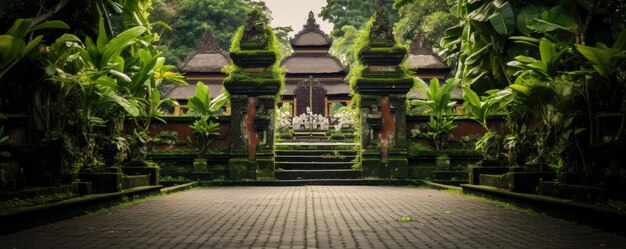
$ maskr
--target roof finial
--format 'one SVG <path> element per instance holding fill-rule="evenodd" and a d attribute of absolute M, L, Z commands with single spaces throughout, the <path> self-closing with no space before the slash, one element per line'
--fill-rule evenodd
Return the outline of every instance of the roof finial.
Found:
<path fill-rule="evenodd" d="M 249 13 L 246 20 L 244 30 L 241 41 L 246 42 L 257 42 L 266 43 L 266 36 L 265 27 L 266 23 L 263 19 L 260 12 L 255 9 Z"/>
<path fill-rule="evenodd" d="M 307 22 L 303 27 L 303 29 L 309 31 L 313 31 L 320 30 L 320 28 L 319 24 L 317 24 L 313 11 L 310 11 L 308 17 Z"/>
<path fill-rule="evenodd" d="M 218 41 L 215 38 L 210 29 L 206 29 L 198 43 L 196 51 L 200 52 L 211 53 L 219 53 L 223 52 L 223 51 L 220 46 Z"/>
<path fill-rule="evenodd" d="M 426 38 L 422 33 L 418 33 L 414 37 L 410 46 L 410 52 L 411 54 L 420 55 L 432 55 L 433 53 L 433 46 Z"/>

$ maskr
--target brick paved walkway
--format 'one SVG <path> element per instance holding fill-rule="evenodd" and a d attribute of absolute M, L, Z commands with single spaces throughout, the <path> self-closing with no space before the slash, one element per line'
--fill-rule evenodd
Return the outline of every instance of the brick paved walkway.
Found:
<path fill-rule="evenodd" d="M 397 187 L 347 186 L 309 186 L 305 187 L 219 187 L 194 190 L 156 198 L 131 206 L 113 209 L 106 213 L 80 217 L 6 236 L 0 236 L 0 248 L 252 248 L 476 248 L 626 248 L 626 238 L 569 222 L 542 216 L 533 216 L 501 208 L 492 204 L 433 190 Z M 411 216 L 415 221 L 402 223 L 397 220 L 403 216 Z"/>

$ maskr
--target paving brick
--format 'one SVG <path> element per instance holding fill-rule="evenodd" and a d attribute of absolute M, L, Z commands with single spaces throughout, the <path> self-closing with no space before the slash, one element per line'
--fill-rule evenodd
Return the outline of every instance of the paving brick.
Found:
<path fill-rule="evenodd" d="M 400 187 L 358 186 L 307 186 L 303 187 L 219 187 L 194 190 L 156 198 L 130 206 L 110 210 L 104 213 L 79 217 L 5 236 L 0 236 L 0 248 L 395 248 L 626 248 L 626 238 L 618 235 L 566 221 L 543 216 L 534 216 L 505 209 L 492 204 L 432 190 Z M 410 216 L 414 221 L 402 223 L 398 221 L 403 216 Z"/>

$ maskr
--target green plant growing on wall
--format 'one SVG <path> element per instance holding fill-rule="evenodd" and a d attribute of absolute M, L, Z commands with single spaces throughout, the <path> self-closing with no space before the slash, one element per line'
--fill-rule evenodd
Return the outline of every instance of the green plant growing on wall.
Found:
<path fill-rule="evenodd" d="M 219 124 L 208 120 L 209 118 L 208 116 L 204 116 L 194 122 L 190 127 L 191 127 L 198 140 L 198 144 L 200 145 L 199 156 L 200 158 L 204 158 L 209 145 L 213 138 L 219 135 Z"/>
<path fill-rule="evenodd" d="M 455 79 L 448 79 L 445 84 L 441 86 L 438 79 L 435 78 L 430 81 L 430 86 L 421 80 L 418 81 L 420 89 L 426 94 L 428 100 L 414 100 L 410 102 L 413 105 L 426 107 L 428 109 L 430 117 L 428 124 L 429 130 L 429 135 L 432 139 L 436 149 L 441 151 L 444 147 L 449 133 L 457 126 L 453 125 L 453 118 L 447 115 L 453 114 L 453 111 L 456 101 L 451 101 L 451 93 L 456 88 L 460 81 Z"/>
<path fill-rule="evenodd" d="M 203 82 L 198 82 L 196 85 L 195 95 L 188 98 L 189 113 L 187 113 L 198 117 L 198 119 L 190 126 L 197 138 L 198 144 L 200 149 L 199 154 L 199 158 L 204 158 L 209 145 L 213 138 L 219 135 L 219 123 L 213 122 L 210 118 L 215 117 L 218 111 L 227 103 L 228 99 L 227 95 L 223 94 L 211 100 L 211 93 L 209 88 Z"/>
<path fill-rule="evenodd" d="M 283 68 L 280 65 L 280 59 L 283 56 L 280 42 L 271 27 L 263 22 L 260 18 L 261 13 L 253 9 L 245 23 L 251 23 L 257 30 L 253 31 L 245 31 L 246 25 L 240 27 L 233 36 L 231 46 L 229 51 L 232 61 L 230 65 L 221 70 L 228 75 L 224 80 L 224 84 L 230 84 L 234 82 L 241 84 L 275 83 L 284 82 L 285 76 Z M 258 60 L 262 60 L 266 62 L 273 61 L 263 72 L 245 72 L 242 67 L 251 66 L 246 64 L 250 58 L 254 58 Z"/>

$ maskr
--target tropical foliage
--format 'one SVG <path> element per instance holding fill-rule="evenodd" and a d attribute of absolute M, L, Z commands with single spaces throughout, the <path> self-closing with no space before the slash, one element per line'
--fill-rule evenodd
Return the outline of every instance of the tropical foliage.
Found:
<path fill-rule="evenodd" d="M 42 68 L 44 81 L 36 81 L 31 96 L 22 96 L 34 99 L 31 106 L 25 110 L 34 110 L 34 120 L 43 132 L 43 144 L 60 144 L 64 148 L 63 159 L 66 171 L 90 170 L 102 170 L 104 166 L 120 165 L 132 152 L 141 151 L 148 139 L 147 129 L 153 116 L 159 116 L 161 104 L 177 104 L 170 100 L 161 100 L 158 89 L 165 83 L 185 83 L 182 76 L 171 71 L 175 68 L 164 64 L 165 60 L 152 44 L 157 36 L 152 32 L 153 24 L 147 20 L 150 1 L 89 1 L 76 7 L 89 9 L 86 13 L 102 13 L 95 23 L 97 32 L 82 32 L 93 28 L 92 17 L 85 17 L 76 27 L 72 27 L 72 34 L 53 33 L 50 37 L 56 37 L 50 45 L 41 45 L 33 58 Z M 22 39 L 32 32 L 46 28 L 71 28 L 59 21 L 45 21 L 51 17 L 67 12 L 68 1 L 52 2 L 42 1 L 41 5 L 56 6 L 32 19 L 19 19 L 3 38 L 10 41 L 12 55 L 3 52 L 3 74 L 35 48 L 42 39 L 39 35 L 27 41 Z M 123 130 L 129 118 L 136 130 L 128 136 Z M 14 79 L 2 82 L 4 87 Z M 28 75 L 21 80 L 29 80 Z M 75 25 L 77 20 L 71 20 Z"/>
<path fill-rule="evenodd" d="M 211 118 L 215 118 L 223 106 L 227 103 L 228 99 L 227 95 L 223 93 L 215 98 L 211 100 L 211 93 L 209 88 L 203 82 L 198 82 L 196 85 L 195 95 L 188 98 L 188 106 L 189 110 L 188 114 L 193 115 L 199 118 L 190 126 L 195 134 L 200 148 L 199 157 L 203 159 L 210 143 L 215 136 L 220 135 L 218 134 L 220 124 L 209 119 Z"/>
<path fill-rule="evenodd" d="M 460 24 L 446 30 L 441 44 L 448 59 L 453 59 L 457 62 L 456 73 L 455 77 L 462 80 L 462 84 L 468 84 L 481 93 L 489 89 L 505 86 L 511 83 L 511 79 L 506 73 L 506 62 L 510 59 L 510 55 L 530 54 L 529 48 L 515 45 L 508 37 L 517 34 L 523 34 L 528 32 L 526 25 L 527 21 L 539 16 L 543 9 L 542 5 L 522 4 L 517 1 L 498 1 L 487 0 L 471 1 L 459 0 L 457 4 L 456 15 L 460 20 Z"/>
<path fill-rule="evenodd" d="M 464 108 L 470 116 L 479 123 L 480 123 L 485 130 L 485 133 L 481 139 L 477 141 L 475 149 L 482 151 L 484 159 L 493 160 L 498 158 L 500 149 L 501 137 L 497 132 L 492 130 L 488 124 L 487 118 L 499 109 L 504 107 L 507 103 L 510 92 L 506 91 L 500 92 L 499 94 L 490 96 L 481 100 L 477 94 L 467 86 L 463 87 L 464 97 Z"/>
<path fill-rule="evenodd" d="M 439 79 L 433 78 L 428 85 L 423 80 L 418 80 L 418 88 L 426 94 L 428 100 L 415 100 L 411 101 L 411 105 L 422 106 L 427 108 L 430 119 L 428 123 L 429 130 L 428 134 L 432 139 L 437 150 L 443 149 L 447 140 L 449 132 L 453 130 L 456 126 L 453 123 L 453 117 L 449 115 L 454 113 L 454 108 L 456 104 L 456 101 L 451 101 L 451 94 L 458 85 L 459 81 L 455 79 L 448 79 L 443 86 L 439 84 Z"/>
<path fill-rule="evenodd" d="M 49 21 L 41 24 L 33 25 L 33 19 L 17 19 L 13 24 L 6 32 L 6 34 L 0 34 L 0 80 L 2 76 L 16 64 L 33 50 L 40 43 L 44 36 L 40 35 L 33 37 L 30 35 L 34 32 L 39 30 L 51 28 L 68 29 L 69 27 L 64 23 L 60 21 Z"/>
<path fill-rule="evenodd" d="M 613 1 L 580 1 L 543 2 L 530 3 L 519 1 L 459 1 L 457 15 L 464 18 L 459 26 L 448 29 L 442 44 L 447 50 L 449 56 L 458 62 L 457 76 L 465 86 L 466 109 L 478 119 L 490 106 L 498 108 L 503 104 L 507 114 L 507 123 L 512 132 L 504 140 L 508 158 L 515 164 L 546 164 L 552 166 L 560 173 L 574 173 L 589 183 L 602 181 L 603 175 L 619 174 L 620 170 L 613 167 L 598 168 L 599 164 L 614 165 L 609 157 L 597 156 L 597 150 L 612 151 L 624 147 L 623 128 L 626 110 L 624 67 L 624 5 Z M 617 117 L 622 121 L 609 125 L 606 120 L 607 115 Z M 488 95 L 481 100 L 471 93 L 471 88 Z M 613 132 L 598 129 L 608 125 L 612 127 Z M 500 85 L 504 90 L 486 90 Z M 500 104 L 489 104 L 498 99 Z"/>
<path fill-rule="evenodd" d="M 398 10 L 400 18 L 394 25 L 394 34 L 397 40 L 403 43 L 410 42 L 415 35 L 420 33 L 425 35 L 430 42 L 435 44 L 439 42 L 443 35 L 444 30 L 455 25 L 458 21 L 452 10 L 457 1 L 455 0 L 436 1 L 422 0 L 396 0 L 393 7 Z"/>
<path fill-rule="evenodd" d="M 181 75 L 169 71 L 174 67 L 164 65 L 164 59 L 150 44 L 152 36 L 146 34 L 147 28 L 140 26 L 131 28 L 110 39 L 107 34 L 102 18 L 99 27 L 100 32 L 95 42 L 87 36 L 84 43 L 74 35 L 64 35 L 49 47 L 49 53 L 45 56 L 46 64 L 45 70 L 51 80 L 60 90 L 56 98 L 58 105 L 49 110 L 43 110 L 49 113 L 63 113 L 63 110 L 72 109 L 79 110 L 65 115 L 52 115 L 48 128 L 53 134 L 60 134 L 76 129 L 81 133 L 77 149 L 69 154 L 80 154 L 78 158 L 91 169 L 105 164 L 97 153 L 102 149 L 124 154 L 132 147 L 122 133 L 126 117 L 131 117 L 135 122 L 136 129 L 135 135 L 145 137 L 143 134 L 149 125 L 151 117 L 159 114 L 159 104 L 177 104 L 169 100 L 160 100 L 158 90 L 161 83 L 165 81 L 171 81 L 185 84 Z M 76 127 L 69 127 L 64 121 L 69 119 L 76 120 Z M 137 147 L 145 147 L 145 139 L 132 139 L 138 142 Z M 97 144 L 105 144 L 104 148 L 98 148 Z M 119 156 L 115 163 L 119 163 L 123 156 Z M 64 141 L 67 147 L 75 147 L 67 145 L 71 141 Z"/>
<path fill-rule="evenodd" d="M 232 38 L 234 34 L 240 26 L 244 24 L 247 13 L 254 9 L 260 11 L 267 21 L 271 19 L 271 12 L 263 1 L 243 0 L 154 0 L 153 3 L 151 20 L 156 21 L 160 20 L 168 24 L 172 29 L 164 27 L 159 29 L 159 49 L 164 50 L 164 55 L 169 63 L 179 64 L 187 55 L 195 49 L 198 40 L 205 30 L 210 29 L 222 48 L 226 49 L 230 47 Z M 287 53 L 290 49 L 288 39 L 288 33 L 292 31 L 290 27 L 276 27 L 275 30 Z"/>
<path fill-rule="evenodd" d="M 357 29 L 361 29 L 374 13 L 382 8 L 386 8 L 387 12 L 390 13 L 390 23 L 395 23 L 398 19 L 398 15 L 391 8 L 395 0 L 362 1 L 338 0 L 327 0 L 325 5 L 319 15 L 324 20 L 331 23 L 335 26 L 330 34 L 334 37 L 340 37 L 344 36 L 344 32 L 343 28 L 346 26 L 351 26 Z"/>

